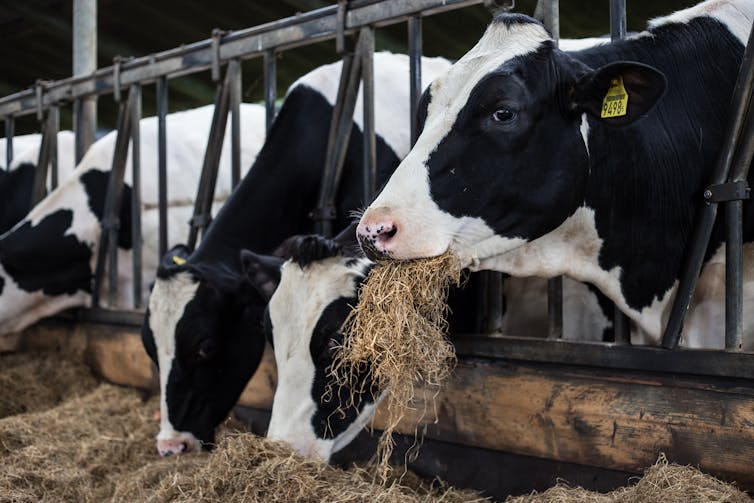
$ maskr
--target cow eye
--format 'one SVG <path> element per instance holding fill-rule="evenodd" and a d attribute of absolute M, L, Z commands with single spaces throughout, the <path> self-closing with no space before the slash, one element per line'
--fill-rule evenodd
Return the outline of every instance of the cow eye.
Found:
<path fill-rule="evenodd" d="M 198 361 L 205 360 L 211 357 L 215 354 L 216 350 L 216 346 L 215 342 L 211 339 L 206 339 L 197 346 L 196 352 L 196 357 Z"/>
<path fill-rule="evenodd" d="M 495 111 L 492 115 L 492 121 L 500 123 L 509 123 L 517 118 L 517 113 L 510 109 L 505 107 L 501 107 Z"/>

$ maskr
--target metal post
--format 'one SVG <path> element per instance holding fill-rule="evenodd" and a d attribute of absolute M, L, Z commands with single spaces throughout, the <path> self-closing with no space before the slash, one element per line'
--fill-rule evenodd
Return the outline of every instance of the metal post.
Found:
<path fill-rule="evenodd" d="M 610 0 L 610 26 L 611 40 L 614 41 L 624 38 L 626 34 L 626 5 L 625 0 Z M 614 331 L 614 342 L 617 344 L 630 344 L 630 320 L 618 307 L 614 305 L 614 321 L 613 325 Z"/>
<path fill-rule="evenodd" d="M 50 132 L 49 148 L 50 176 L 50 184 L 51 190 L 55 190 L 59 184 L 58 161 L 58 144 L 57 139 L 60 126 L 60 121 L 59 106 L 51 106 L 48 110 L 48 128 Z"/>
<path fill-rule="evenodd" d="M 46 190 L 46 182 L 49 165 L 50 139 L 49 122 L 46 116 L 44 117 L 41 124 L 42 136 L 37 159 L 37 164 L 34 175 L 31 196 L 31 206 L 35 206 L 40 201 L 44 198 Z"/>
<path fill-rule="evenodd" d="M 141 87 L 138 83 L 130 86 L 128 102 L 129 106 L 131 141 L 132 177 L 131 207 L 132 233 L 132 263 L 133 285 L 133 309 L 139 309 L 143 306 L 142 291 L 142 247 L 143 243 L 141 219 L 141 168 L 140 145 L 140 125 L 142 105 L 142 98 Z"/>
<path fill-rule="evenodd" d="M 275 117 L 276 85 L 276 54 L 274 50 L 269 50 L 264 53 L 264 87 L 266 118 L 266 129 L 268 133 Z"/>
<path fill-rule="evenodd" d="M 675 348 L 680 338 L 682 325 L 689 307 L 702 266 L 717 213 L 717 202 L 707 200 L 701 208 L 697 217 L 697 222 L 689 242 L 690 248 L 687 254 L 675 299 L 664 335 L 662 345 L 666 348 Z M 709 186 L 719 185 L 727 180 L 744 124 L 750 108 L 749 103 L 754 84 L 754 30 L 751 30 L 734 90 L 730 108 L 730 118 L 723 137 L 725 142 L 721 150 Z"/>
<path fill-rule="evenodd" d="M 559 0 L 539 0 L 535 8 L 534 17 L 541 20 L 545 26 L 551 33 L 557 47 L 560 36 L 559 27 Z"/>
<path fill-rule="evenodd" d="M 88 75 L 94 72 L 97 67 L 97 0 L 74 0 L 73 5 L 73 76 Z M 97 99 L 96 95 L 90 95 L 79 99 L 74 108 L 75 117 L 76 149 L 76 161 L 78 162 L 95 139 L 97 117 L 96 115 Z"/>
<path fill-rule="evenodd" d="M 117 134 L 104 208 L 97 257 L 92 298 L 92 307 L 99 307 L 102 281 L 105 269 L 105 263 L 109 254 L 109 280 L 108 297 L 111 304 L 115 302 L 117 295 L 117 258 L 118 232 L 120 224 L 118 217 L 122 205 L 123 183 L 130 133 L 130 103 L 133 95 L 129 95 L 128 103 L 120 103 L 117 124 Z"/>
<path fill-rule="evenodd" d="M 563 280 L 562 275 L 548 280 L 548 338 L 553 339 L 560 339 L 563 335 Z"/>
<path fill-rule="evenodd" d="M 166 129 L 166 122 L 168 95 L 167 77 L 161 77 L 157 82 L 156 96 L 157 104 L 158 126 L 158 201 L 159 223 L 159 256 L 161 257 L 166 253 L 168 245 L 167 198 L 167 152 Z"/>
<path fill-rule="evenodd" d="M 5 125 L 6 147 L 6 169 L 10 169 L 14 154 L 13 153 L 13 138 L 15 134 L 15 119 L 11 116 L 5 118 Z"/>
<path fill-rule="evenodd" d="M 418 104 L 422 91 L 421 62 L 422 54 L 423 50 L 422 45 L 422 18 L 419 16 L 414 16 L 408 19 L 408 38 L 410 70 L 409 74 L 410 90 L 410 142 L 413 147 L 418 137 L 418 116 L 417 118 Z"/>
<path fill-rule="evenodd" d="M 374 110 L 374 70 L 373 66 L 374 42 L 374 28 L 370 27 L 361 28 L 360 37 L 360 52 L 358 56 L 361 60 L 363 92 L 363 152 L 364 158 L 363 163 L 364 175 L 364 204 L 368 204 L 371 200 L 376 189 L 376 144 Z"/>
<path fill-rule="evenodd" d="M 240 139 L 241 133 L 240 126 L 241 122 L 240 117 L 240 112 L 242 88 L 242 71 L 235 72 L 231 81 L 229 93 L 231 118 L 231 164 L 232 186 L 234 188 L 240 183 L 241 171 L 241 152 Z M 236 60 L 236 64 L 241 65 L 240 60 Z"/>
<path fill-rule="evenodd" d="M 235 73 L 240 71 L 240 65 L 237 60 L 229 61 L 224 81 L 218 86 L 215 103 L 215 108 L 203 164 L 193 215 L 191 221 L 187 246 L 192 250 L 196 247 L 200 229 L 203 233 L 210 224 L 212 204 L 214 196 L 219 163 L 227 122 L 229 107 L 229 94 L 230 83 L 235 77 Z"/>
<path fill-rule="evenodd" d="M 743 273 L 742 229 L 743 221 L 742 210 L 743 202 L 739 200 L 726 203 L 726 218 L 725 222 L 727 239 L 726 246 L 726 297 L 725 312 L 726 316 L 725 329 L 725 346 L 727 350 L 741 351 L 743 340 Z"/>
<path fill-rule="evenodd" d="M 625 38 L 626 34 L 626 5 L 625 0 L 610 0 L 610 26 L 611 40 L 613 41 Z"/>

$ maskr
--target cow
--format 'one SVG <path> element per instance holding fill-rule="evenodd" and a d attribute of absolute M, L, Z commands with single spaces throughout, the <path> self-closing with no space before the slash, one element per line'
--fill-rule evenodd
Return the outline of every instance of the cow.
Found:
<path fill-rule="evenodd" d="M 0 236 L 0 334 L 20 331 L 41 318 L 68 308 L 89 305 L 92 291 L 92 279 L 115 139 L 114 131 L 93 144 L 74 172 L 36 206 L 10 230 Z M 169 194 L 169 239 L 173 245 L 180 242 L 185 235 L 201 168 L 202 152 L 211 123 L 212 110 L 211 106 L 167 115 L 167 168 L 172 190 Z M 157 118 L 145 118 L 140 122 L 142 143 L 142 199 L 143 271 L 147 278 L 154 275 L 158 265 L 157 234 L 158 221 L 157 198 Z M 119 296 L 113 307 L 129 308 L 133 306 L 131 279 L 131 245 L 130 170 L 127 170 L 119 232 Z M 245 133 L 242 145 L 242 160 L 250 165 L 261 145 L 264 134 L 264 109 L 261 105 L 244 105 L 241 109 L 241 124 Z M 218 181 L 218 197 L 226 197 L 230 191 L 230 158 L 227 151 L 221 160 L 221 175 Z M 145 286 L 144 298 L 148 292 Z"/>
<path fill-rule="evenodd" d="M 333 239 L 317 235 L 303 235 L 290 237 L 270 256 L 246 250 L 242 251 L 242 263 L 250 281 L 264 297 L 274 290 L 269 300 L 264 323 L 265 336 L 273 345 L 278 377 L 268 432 L 269 438 L 285 441 L 302 454 L 328 461 L 332 455 L 350 442 L 371 418 L 374 411 L 374 398 L 380 395 L 374 383 L 363 375 L 355 387 L 340 389 L 330 375 L 335 349 L 343 344 L 341 328 L 352 307 L 358 302 L 358 289 L 374 263 L 362 255 L 356 240 L 354 223 Z M 505 309 L 500 332 L 509 335 L 540 336 L 547 333 L 546 281 L 539 278 L 513 278 L 503 282 Z M 608 322 L 595 297 L 586 285 L 564 278 L 564 338 L 584 340 L 584 333 L 600 339 Z M 450 300 L 450 334 L 463 333 L 468 324 L 467 316 L 475 313 L 457 304 L 464 297 L 455 291 Z M 340 399 L 347 396 L 354 389 L 354 405 L 339 413 Z M 339 390 L 340 395 L 327 399 L 322 396 L 326 389 Z"/>
<path fill-rule="evenodd" d="M 15 154 L 8 170 L 0 170 L 0 234 L 7 231 L 30 211 L 32 206 L 32 193 L 35 174 L 39 157 L 41 134 L 30 134 L 14 138 L 14 150 Z M 58 180 L 63 180 L 71 174 L 74 168 L 74 134 L 70 131 L 60 131 L 57 136 Z M 4 149 L 0 144 L 0 153 Z"/>
<path fill-rule="evenodd" d="M 247 280 L 239 257 L 242 249 L 247 248 L 260 253 L 269 253 L 287 237 L 313 230 L 310 214 L 315 207 L 325 160 L 328 130 L 342 65 L 338 62 L 318 68 L 296 81 L 290 88 L 253 167 L 219 213 L 196 250 L 191 254 L 183 247 L 175 247 L 160 263 L 141 332 L 145 349 L 159 369 L 161 421 L 156 450 L 163 456 L 199 450 L 212 444 L 215 428 L 229 413 L 258 364 L 265 344 L 261 326 L 266 300 Z M 408 56 L 377 52 L 374 56 L 376 150 L 378 183 L 385 180 L 409 149 L 408 120 L 409 115 Z M 339 192 L 337 196 L 335 228 L 343 228 L 349 221 L 351 212 L 366 203 L 361 196 L 362 170 L 361 98 L 359 94 Z M 427 83 L 451 64 L 440 58 L 423 58 L 421 75 Z"/>
<path fill-rule="evenodd" d="M 417 143 L 361 218 L 356 232 L 364 250 L 371 258 L 404 259 L 435 256 L 451 249 L 470 268 L 546 277 L 562 274 L 594 284 L 640 327 L 648 343 L 657 344 L 674 295 L 699 202 L 721 148 L 734 84 L 754 15 L 754 2 L 711 0 L 650 22 L 647 30 L 633 37 L 569 55 L 555 48 L 544 26 L 521 14 L 497 16 L 478 43 L 446 73 L 434 81 L 425 95 L 426 123 Z M 713 232 L 700 282 L 683 335 L 683 344 L 692 347 L 722 347 L 722 229 L 718 223 Z M 744 202 L 745 254 L 751 253 L 753 206 Z M 744 303 L 750 306 L 753 296 L 751 262 L 746 262 Z M 745 309 L 747 332 L 751 331 L 751 309 Z"/>

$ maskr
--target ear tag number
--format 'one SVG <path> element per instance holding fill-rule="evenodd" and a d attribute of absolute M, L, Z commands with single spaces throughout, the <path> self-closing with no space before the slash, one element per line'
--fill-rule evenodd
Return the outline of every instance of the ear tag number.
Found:
<path fill-rule="evenodd" d="M 186 259 L 183 258 L 176 255 L 175 254 L 172 258 L 173 262 L 177 265 L 182 265 L 186 263 Z"/>
<path fill-rule="evenodd" d="M 628 96 L 624 86 L 622 77 L 618 76 L 612 80 L 609 88 L 602 102 L 601 118 L 621 117 L 627 114 Z"/>

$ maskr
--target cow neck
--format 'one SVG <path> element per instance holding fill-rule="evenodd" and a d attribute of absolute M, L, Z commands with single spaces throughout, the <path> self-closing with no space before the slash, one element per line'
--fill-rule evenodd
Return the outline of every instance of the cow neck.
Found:
<path fill-rule="evenodd" d="M 589 147 L 591 171 L 585 201 L 587 207 L 594 209 L 597 232 L 604 241 L 599 257 L 599 268 L 609 271 L 620 266 L 622 293 L 628 305 L 638 310 L 648 306 L 671 288 L 678 277 L 703 188 L 708 182 L 721 145 L 728 116 L 727 106 L 721 108 L 719 104 L 729 102 L 744 48 L 719 22 L 709 18 L 699 18 L 688 23 L 663 26 L 653 30 L 653 36 L 644 36 L 580 53 L 577 58 L 594 68 L 613 61 L 626 60 L 651 64 L 667 76 L 668 92 L 648 116 L 625 128 L 610 128 L 590 119 Z M 721 233 L 718 227 L 710 244 L 708 255 L 716 250 L 721 240 Z M 746 205 L 744 210 L 750 214 L 752 205 Z"/>
<path fill-rule="evenodd" d="M 329 121 L 332 108 L 319 93 L 305 86 L 299 86 L 289 93 L 253 166 L 218 214 L 193 256 L 192 261 L 221 261 L 236 265 L 240 249 L 246 248 L 263 253 L 269 253 L 288 236 L 309 231 L 312 225 L 309 213 L 315 206 L 325 154 Z"/>

